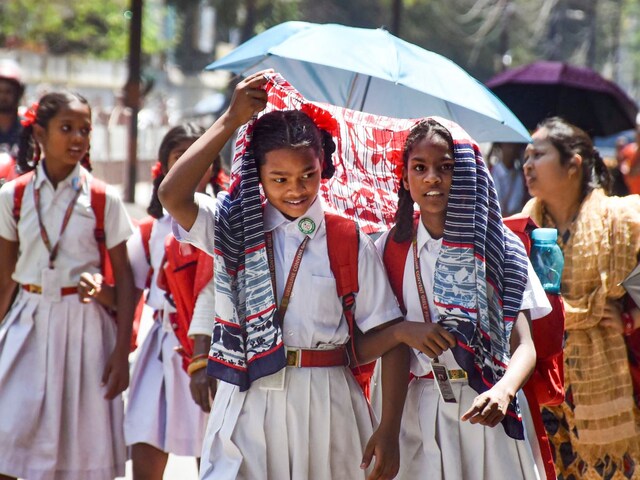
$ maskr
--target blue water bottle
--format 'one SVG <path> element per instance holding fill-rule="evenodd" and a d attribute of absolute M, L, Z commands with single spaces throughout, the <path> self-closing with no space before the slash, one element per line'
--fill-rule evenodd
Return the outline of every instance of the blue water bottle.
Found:
<path fill-rule="evenodd" d="M 545 291 L 549 293 L 559 294 L 561 282 L 562 272 L 564 265 L 564 259 L 563 254 L 560 248 L 557 244 L 557 230 L 552 228 L 538 228 L 533 230 L 531 234 L 532 244 L 530 255 L 532 265 Z"/>

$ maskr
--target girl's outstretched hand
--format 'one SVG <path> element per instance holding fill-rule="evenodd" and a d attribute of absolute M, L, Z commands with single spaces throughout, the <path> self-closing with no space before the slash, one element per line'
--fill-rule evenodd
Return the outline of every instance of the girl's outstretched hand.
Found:
<path fill-rule="evenodd" d="M 461 421 L 470 421 L 471 424 L 479 424 L 490 427 L 494 427 L 500 423 L 506 414 L 508 406 L 514 395 L 497 383 L 494 387 L 476 397 L 470 409 L 462 415 Z"/>
<path fill-rule="evenodd" d="M 242 80 L 235 88 L 226 116 L 235 124 L 239 126 L 247 122 L 255 115 L 266 107 L 268 97 L 266 92 L 263 88 L 267 81 L 264 74 L 273 72 L 273 70 L 265 70 L 255 73 Z"/>
<path fill-rule="evenodd" d="M 456 339 L 454 335 L 437 323 L 431 323 L 408 321 L 402 322 L 402 329 L 400 335 L 400 341 L 411 347 L 420 351 L 431 358 L 435 358 L 456 345 Z"/>
<path fill-rule="evenodd" d="M 128 351 L 129 350 L 116 346 L 109 358 L 103 372 L 101 385 L 106 387 L 106 391 L 104 396 L 107 400 L 111 400 L 124 391 L 128 387 L 129 381 L 129 374 Z"/>
<path fill-rule="evenodd" d="M 375 455 L 375 461 L 374 468 L 371 473 L 367 476 L 367 480 L 389 480 L 395 478 L 398 472 L 400 455 L 399 450 L 399 437 L 398 433 L 388 432 L 379 427 L 373 434 L 368 442 L 362 459 L 361 466 L 362 470 L 368 468 Z"/>

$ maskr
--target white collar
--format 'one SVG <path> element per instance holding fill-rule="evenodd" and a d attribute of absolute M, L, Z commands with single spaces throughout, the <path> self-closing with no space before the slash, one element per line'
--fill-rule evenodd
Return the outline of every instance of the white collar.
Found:
<path fill-rule="evenodd" d="M 67 177 L 59 182 L 58 183 L 58 187 L 64 188 L 68 187 L 76 190 L 81 187 L 85 187 L 86 182 L 79 183 L 82 177 L 86 178 L 89 176 L 89 172 L 87 171 L 78 163 Z M 37 163 L 36 170 L 34 187 L 39 190 L 44 182 L 51 183 L 45 172 L 44 165 L 45 159 L 43 159 Z"/>
<path fill-rule="evenodd" d="M 296 224 L 300 232 L 304 233 L 305 229 L 299 225 L 310 219 L 314 227 L 306 234 L 313 239 L 324 221 L 324 210 L 320 196 L 316 198 L 305 214 L 292 221 L 286 218 L 283 214 L 267 201 L 265 203 L 263 219 L 265 231 L 271 231 L 281 226 L 286 226 L 292 224 Z"/>
<path fill-rule="evenodd" d="M 438 239 L 433 239 L 420 218 L 418 221 L 417 236 L 417 243 L 418 257 L 422 248 L 426 246 L 427 251 L 431 252 L 434 251 L 436 252 L 440 250 L 443 240 L 442 238 Z"/>

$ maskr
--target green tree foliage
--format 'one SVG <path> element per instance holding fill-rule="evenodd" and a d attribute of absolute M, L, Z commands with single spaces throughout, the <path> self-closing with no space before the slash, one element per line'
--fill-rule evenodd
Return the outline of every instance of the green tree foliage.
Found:
<path fill-rule="evenodd" d="M 52 0 L 44 1 L 22 0 L 6 0 L 0 3 L 0 46 L 15 48 L 25 48 L 57 54 L 80 54 L 109 59 L 122 59 L 127 57 L 129 23 L 128 0 L 97 1 L 93 0 Z M 143 51 L 147 54 L 158 53 L 170 46 L 170 42 L 160 39 L 159 22 L 151 21 L 151 15 L 145 14 L 143 33 Z"/>

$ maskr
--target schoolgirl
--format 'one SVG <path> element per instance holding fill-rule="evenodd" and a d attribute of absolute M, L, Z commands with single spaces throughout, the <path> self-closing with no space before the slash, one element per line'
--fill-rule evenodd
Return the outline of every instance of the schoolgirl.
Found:
<path fill-rule="evenodd" d="M 171 319 L 176 310 L 171 301 L 171 294 L 160 286 L 158 280 L 163 268 L 167 236 L 171 236 L 171 218 L 163 208 L 157 196 L 158 187 L 167 173 L 179 158 L 195 140 L 205 131 L 195 124 L 188 123 L 171 128 L 164 137 L 159 148 L 158 161 L 153 170 L 154 187 L 150 204 L 147 211 L 152 218 L 152 224 L 138 228 L 127 244 L 131 264 L 133 269 L 137 298 L 148 287 L 145 302 L 154 312 L 154 322 L 139 349 L 133 366 L 124 425 L 126 445 L 130 446 L 134 479 L 162 479 L 169 453 L 184 456 L 199 457 L 207 418 L 190 397 L 189 377 L 182 367 L 184 361 L 178 351 L 180 345 L 174 331 L 174 323 Z M 203 190 L 208 179 L 205 175 L 198 190 Z M 150 234 L 143 234 L 142 229 L 150 227 Z"/>
<path fill-rule="evenodd" d="M 550 311 L 549 303 L 519 241 L 503 226 L 494 187 L 477 147 L 456 124 L 427 118 L 415 126 L 407 138 L 399 167 L 402 171 L 395 227 L 378 239 L 377 246 L 384 259 L 392 285 L 406 312 L 406 321 L 393 325 L 385 340 L 390 347 L 401 341 L 413 348 L 411 363 L 412 376 L 402 422 L 400 479 L 534 479 L 544 475 L 534 430 L 530 424 L 526 402 L 519 392 L 535 366 L 535 353 L 528 318 L 540 318 Z M 414 204 L 419 206 L 419 219 L 414 216 Z"/>
<path fill-rule="evenodd" d="M 194 194 L 198 178 L 238 127 L 265 108 L 269 84 L 264 72 L 258 72 L 238 84 L 229 108 L 179 161 L 160 186 L 160 198 L 174 218 L 174 234 L 214 255 L 216 317 L 207 373 L 220 378 L 207 429 L 200 474 L 203 479 L 254 479 L 259 478 L 352 479 L 365 478 L 371 454 L 377 457 L 369 478 L 393 478 L 397 470 L 397 435 L 408 375 L 406 349 L 392 349 L 383 360 L 386 395 L 381 424 L 374 434 L 367 401 L 347 366 L 346 347 L 350 334 L 329 262 L 327 217 L 317 196 L 321 178 L 329 178 L 334 170 L 330 154 L 336 149 L 330 134 L 319 129 L 310 116 L 297 110 L 266 113 L 253 124 L 250 138 L 242 135 L 240 141 L 250 145 L 242 161 L 242 178 L 228 197 L 219 196 L 217 214 L 214 201 Z M 366 332 L 400 316 L 374 244 L 362 233 L 357 251 L 359 290 L 355 298 L 354 317 L 359 330 Z M 258 187 L 259 178 L 267 201 L 262 207 Z M 274 318 L 276 310 L 273 291 L 279 300 L 278 317 Z M 368 441 L 367 455 L 360 463 Z"/>
<path fill-rule="evenodd" d="M 100 184 L 89 172 L 89 148 L 91 128 L 91 111 L 86 99 L 74 93 L 50 93 L 42 97 L 36 109 L 28 113 L 17 162 L 22 170 L 30 172 L 4 185 L 0 191 L 0 316 L 0 329 L 0 478 L 21 477 L 31 479 L 105 480 L 123 475 L 126 456 L 123 432 L 123 403 L 120 393 L 129 385 L 128 357 L 134 304 L 130 292 L 134 286 L 127 255 L 126 242 L 132 232 L 132 226 L 117 192 L 108 187 L 100 193 Z M 107 260 L 101 261 L 101 242 L 107 249 L 116 284 L 115 299 L 118 309 L 114 319 L 101 305 L 80 303 L 76 285 L 82 271 L 98 273 Z M 103 218 L 105 239 L 98 234 L 98 217 Z M 102 194 L 104 204 L 98 209 L 94 203 Z M 16 288 L 17 296 L 10 306 Z"/>

